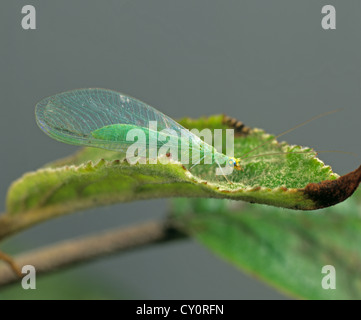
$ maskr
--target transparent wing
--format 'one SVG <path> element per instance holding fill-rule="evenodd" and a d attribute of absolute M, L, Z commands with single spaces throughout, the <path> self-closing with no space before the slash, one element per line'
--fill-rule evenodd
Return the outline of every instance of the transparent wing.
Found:
<path fill-rule="evenodd" d="M 98 139 L 94 138 L 91 133 L 96 130 L 110 125 L 119 124 L 129 124 L 147 128 L 149 125 L 149 121 L 157 121 L 158 131 L 170 129 L 175 130 L 180 136 L 181 130 L 185 130 L 183 136 L 190 138 L 192 142 L 198 145 L 203 142 L 195 135 L 167 116 L 141 101 L 117 92 L 111 90 L 95 88 L 74 90 L 58 94 L 44 99 L 36 105 L 36 119 L 39 126 L 46 134 L 59 141 L 71 144 L 98 147 L 116 151 L 122 149 L 125 145 L 129 145 L 129 141 L 113 141 Z"/>

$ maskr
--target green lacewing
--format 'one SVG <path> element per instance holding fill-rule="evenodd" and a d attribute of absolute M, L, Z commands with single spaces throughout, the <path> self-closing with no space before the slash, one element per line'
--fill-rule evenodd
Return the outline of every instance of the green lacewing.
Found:
<path fill-rule="evenodd" d="M 36 105 L 36 119 L 39 126 L 47 135 L 59 141 L 69 144 L 101 148 L 113 151 L 124 151 L 135 141 L 127 141 L 127 135 L 131 129 L 140 129 L 148 138 L 155 135 L 157 139 L 156 149 L 160 149 L 166 140 L 164 136 L 159 139 L 159 135 L 170 135 L 178 146 L 180 142 L 179 139 L 187 139 L 191 145 L 197 146 L 200 150 L 200 161 L 209 153 L 213 162 L 219 165 L 225 163 L 240 170 L 240 159 L 229 157 L 222 153 L 216 151 L 214 147 L 201 140 L 198 136 L 194 134 L 169 117 L 154 108 L 139 100 L 112 90 L 94 88 L 74 90 L 58 94 L 44 99 Z M 158 131 L 150 130 L 148 125 L 150 121 L 156 121 Z"/>

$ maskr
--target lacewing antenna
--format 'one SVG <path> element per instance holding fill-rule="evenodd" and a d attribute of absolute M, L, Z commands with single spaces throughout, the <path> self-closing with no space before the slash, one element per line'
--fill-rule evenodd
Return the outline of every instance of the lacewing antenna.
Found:
<path fill-rule="evenodd" d="M 261 154 L 247 157 L 243 158 L 243 157 L 241 158 L 242 160 L 247 159 L 261 157 L 266 156 L 270 156 L 288 154 L 304 154 L 313 153 L 316 155 L 319 153 L 333 153 L 333 152 L 351 155 L 357 157 L 358 155 L 352 152 L 341 151 L 337 150 L 325 150 L 317 151 L 311 150 L 313 151 L 294 151 L 296 152 L 291 151 L 287 152 L 271 153 Z"/>
<path fill-rule="evenodd" d="M 315 152 L 318 153 L 340 153 L 350 155 L 357 157 L 358 157 L 358 154 L 357 154 L 353 152 L 344 151 L 334 150 L 322 150 Z"/>
<path fill-rule="evenodd" d="M 335 110 L 326 112 L 318 115 L 302 123 L 297 125 L 294 127 L 283 132 L 275 137 L 273 138 L 276 139 L 292 131 L 309 123 L 310 122 L 325 116 L 341 111 L 344 108 L 340 108 Z M 263 143 L 251 150 L 244 154 L 243 156 L 253 152 L 259 148 L 263 146 L 268 144 L 274 140 L 272 139 Z"/>
<path fill-rule="evenodd" d="M 270 153 L 256 155 L 243 158 L 244 157 L 240 158 L 243 160 L 248 159 L 261 157 L 268 156 L 280 155 L 289 154 L 305 154 L 312 153 L 317 154 L 317 152 L 313 150 L 311 151 L 299 151 L 291 152 L 293 151 L 288 152 L 284 152 Z"/>

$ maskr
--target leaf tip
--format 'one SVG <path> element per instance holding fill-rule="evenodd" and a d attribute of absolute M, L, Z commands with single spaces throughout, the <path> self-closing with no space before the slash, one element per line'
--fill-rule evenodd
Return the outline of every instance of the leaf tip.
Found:
<path fill-rule="evenodd" d="M 352 195 L 359 185 L 361 181 L 361 165 L 359 168 L 347 174 L 342 176 L 335 180 L 327 180 L 317 183 L 311 183 L 306 186 L 304 190 L 305 195 L 309 198 L 315 202 L 318 208 L 323 208 L 331 206 L 341 202 L 345 200 Z"/>

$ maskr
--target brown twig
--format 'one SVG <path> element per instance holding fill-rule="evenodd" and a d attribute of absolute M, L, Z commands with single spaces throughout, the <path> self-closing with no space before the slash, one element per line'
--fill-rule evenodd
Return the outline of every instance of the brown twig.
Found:
<path fill-rule="evenodd" d="M 3 252 L 0 251 L 0 260 L 1 260 L 8 264 L 8 265 L 16 275 L 20 278 L 22 277 L 22 274 L 20 268 L 18 267 L 13 259 L 14 258 L 12 258 Z"/>
<path fill-rule="evenodd" d="M 172 227 L 170 223 L 166 222 L 148 222 L 143 224 L 126 228 L 122 228 L 78 239 L 70 240 L 43 248 L 17 256 L 14 260 L 17 266 L 31 265 L 35 267 L 37 275 L 43 274 L 88 261 L 119 252 L 123 252 L 145 247 L 156 244 L 168 242 L 186 237 L 186 235 Z M 11 284 L 19 280 L 9 266 L 2 263 L 0 266 L 0 287 Z"/>

